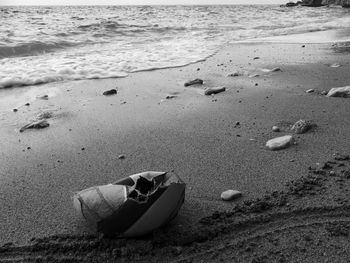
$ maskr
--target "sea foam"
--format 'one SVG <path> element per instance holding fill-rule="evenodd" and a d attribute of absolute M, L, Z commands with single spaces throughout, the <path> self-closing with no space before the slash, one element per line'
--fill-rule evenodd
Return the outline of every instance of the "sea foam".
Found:
<path fill-rule="evenodd" d="M 41 84 L 50 82 L 102 78 L 113 78 L 124 77 L 132 72 L 180 66 L 200 61 L 216 52 L 226 43 L 270 37 L 336 29 L 349 29 L 350 19 L 346 10 L 339 8 L 283 8 L 276 6 L 255 6 L 123 6 L 45 7 L 4 7 L 0 9 L 1 22 L 0 27 L 0 88 Z"/>

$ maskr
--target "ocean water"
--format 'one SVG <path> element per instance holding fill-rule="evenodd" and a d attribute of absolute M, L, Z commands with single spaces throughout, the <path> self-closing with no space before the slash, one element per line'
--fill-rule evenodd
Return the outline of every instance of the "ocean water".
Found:
<path fill-rule="evenodd" d="M 250 6 L 84 6 L 0 7 L 0 88 L 41 84 L 51 82 L 83 79 L 124 77 L 132 72 L 185 65 L 202 60 L 215 53 L 225 44 L 245 40 L 252 40 L 267 37 L 336 29 L 350 29 L 350 11 L 337 7 L 307 8 L 303 7 L 287 8 L 276 6 Z"/>

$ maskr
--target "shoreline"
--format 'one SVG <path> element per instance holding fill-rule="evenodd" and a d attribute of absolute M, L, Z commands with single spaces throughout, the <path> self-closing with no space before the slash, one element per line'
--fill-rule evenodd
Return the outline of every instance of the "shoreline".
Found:
<path fill-rule="evenodd" d="M 47 100 L 32 100 L 30 106 L 22 107 L 15 113 L 9 108 L 0 117 L 6 123 L 0 129 L 3 148 L 1 159 L 7 161 L 0 169 L 2 181 L 0 201 L 3 208 L 0 244 L 12 242 L 14 246 L 29 244 L 32 238 L 38 239 L 56 235 L 75 236 L 93 234 L 75 215 L 70 198 L 72 193 L 93 185 L 104 184 L 134 173 L 149 170 L 173 170 L 187 183 L 186 200 L 177 218 L 164 231 L 181 235 L 186 228 L 195 229 L 192 238 L 196 241 L 201 232 L 196 226 L 199 219 L 213 216 L 218 209 L 220 215 L 245 201 L 263 197 L 268 192 L 283 190 L 288 182 L 300 180 L 310 166 L 327 161 L 335 152 L 346 153 L 350 147 L 350 143 L 345 139 L 350 126 L 347 98 L 329 98 L 318 94 L 333 87 L 349 85 L 349 53 L 334 53 L 330 44 L 307 44 L 304 48 L 299 44 L 270 44 L 230 45 L 205 61 L 179 68 L 134 73 L 123 79 L 88 80 L 66 83 L 53 83 L 38 87 L 34 93 L 40 96 L 47 86 L 58 90 Z M 282 151 L 272 152 L 265 149 L 265 144 L 268 139 L 290 133 L 289 125 L 300 119 L 312 120 L 318 127 L 313 131 L 296 137 L 298 145 Z M 53 118 L 49 119 L 50 127 L 42 130 L 30 130 L 20 133 L 15 131 L 42 111 L 53 111 Z M 202 77 L 206 87 L 225 86 L 228 90 L 214 96 L 202 96 L 202 88 L 183 87 L 184 81 Z M 233 202 L 220 201 L 220 192 L 231 188 L 237 189 L 243 193 L 243 198 Z M 119 94 L 109 97 L 102 96 L 102 91 L 117 87 Z M 280 67 L 282 72 L 266 73 L 260 69 Z M 245 75 L 238 77 L 226 77 L 234 71 L 245 71 Z M 277 134 L 271 131 L 271 126 L 279 124 L 283 131 Z M 165 95 L 173 93 L 179 97 L 167 100 Z M 310 200 L 310 207 L 321 197 L 317 192 L 314 201 Z M 329 67 L 333 62 L 343 65 L 338 68 Z M 309 88 L 316 89 L 313 94 L 304 93 Z M 125 154 L 125 160 L 118 160 L 118 154 Z M 247 76 L 258 73 L 261 77 L 251 78 Z M 131 240 L 127 244 L 132 248 L 136 243 Z M 297 199 L 295 209 L 302 207 Z M 225 221 L 219 220 L 220 225 L 225 226 Z M 215 219 L 212 224 L 215 234 L 215 228 Z"/>

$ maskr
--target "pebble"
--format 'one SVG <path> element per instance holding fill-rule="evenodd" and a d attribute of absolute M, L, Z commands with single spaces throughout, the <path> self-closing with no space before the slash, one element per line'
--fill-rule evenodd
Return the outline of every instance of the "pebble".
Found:
<path fill-rule="evenodd" d="M 104 91 L 103 94 L 104 95 L 106 96 L 111 95 L 117 94 L 117 90 L 116 89 L 112 89 L 110 90 Z"/>
<path fill-rule="evenodd" d="M 272 129 L 272 131 L 276 132 L 280 132 L 280 128 L 277 126 L 273 126 Z"/>
<path fill-rule="evenodd" d="M 339 97 L 350 98 L 350 86 L 345 86 L 343 87 L 333 88 L 327 93 L 327 97 Z"/>
<path fill-rule="evenodd" d="M 221 193 L 221 199 L 225 201 L 230 201 L 238 198 L 242 196 L 242 193 L 236 190 L 230 190 L 232 189 L 228 190 L 227 190 Z"/>
<path fill-rule="evenodd" d="M 252 59 L 256 60 L 261 58 L 260 57 L 255 57 Z"/>
<path fill-rule="evenodd" d="M 224 87 L 210 87 L 212 88 L 208 88 L 204 90 L 204 94 L 207 95 L 217 94 L 218 93 L 223 92 L 227 89 Z"/>
<path fill-rule="evenodd" d="M 168 95 L 164 98 L 168 99 L 172 99 L 177 97 L 177 95 Z"/>
<path fill-rule="evenodd" d="M 26 103 L 25 106 L 30 106 L 30 103 Z"/>
<path fill-rule="evenodd" d="M 322 90 L 321 95 L 327 95 L 328 92 L 327 91 L 323 91 Z"/>
<path fill-rule="evenodd" d="M 198 85 L 196 84 L 201 85 L 203 84 L 203 80 L 201 79 L 197 79 L 199 78 L 195 79 L 190 81 L 188 81 L 185 83 L 184 84 L 185 87 L 193 85 Z"/>
<path fill-rule="evenodd" d="M 308 131 L 311 127 L 311 126 L 310 122 L 304 120 L 300 120 L 298 121 L 292 126 L 291 130 L 295 132 L 297 134 L 302 134 Z"/>
<path fill-rule="evenodd" d="M 119 159 L 125 159 L 125 155 L 121 154 L 123 155 L 119 155 L 118 158 Z"/>
<path fill-rule="evenodd" d="M 244 75 L 243 74 L 239 72 L 233 72 L 235 73 L 231 73 L 226 76 L 230 77 L 236 77 Z"/>
<path fill-rule="evenodd" d="M 304 92 L 308 93 L 311 93 L 315 91 L 314 89 L 309 89 Z"/>
<path fill-rule="evenodd" d="M 19 110 L 17 109 L 13 109 L 13 112 L 17 112 Z"/>
<path fill-rule="evenodd" d="M 341 66 L 341 65 L 337 63 L 334 63 L 330 65 L 330 67 L 335 68 L 337 68 Z"/>
<path fill-rule="evenodd" d="M 281 68 L 277 67 L 275 68 L 274 68 L 269 71 L 274 72 L 282 71 Z"/>
<path fill-rule="evenodd" d="M 267 140 L 266 146 L 268 149 L 273 150 L 277 150 L 284 149 L 292 145 L 293 144 L 295 144 L 295 141 L 292 135 L 286 135 L 284 136 L 275 138 L 268 141 Z"/>

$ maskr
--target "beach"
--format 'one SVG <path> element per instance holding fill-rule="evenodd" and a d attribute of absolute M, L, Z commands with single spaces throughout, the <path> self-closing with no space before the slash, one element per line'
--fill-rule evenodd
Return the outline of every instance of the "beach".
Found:
<path fill-rule="evenodd" d="M 181 67 L 131 73 L 126 78 L 70 81 L 49 83 L 44 85 L 0 90 L 1 149 L 0 240 L 0 261 L 13 262 L 42 260 L 46 262 L 116 262 L 114 260 L 140 262 L 259 262 L 318 262 L 322 260 L 345 262 L 349 255 L 347 237 L 350 228 L 348 186 L 349 160 L 334 160 L 334 154 L 350 154 L 350 141 L 348 137 L 350 127 L 349 98 L 328 98 L 321 92 L 349 85 L 350 56 L 348 42 L 306 43 L 268 42 L 230 44 L 206 60 Z M 186 184 L 186 198 L 178 216 L 164 228 L 142 239 L 103 239 L 77 217 L 72 205 L 72 197 L 75 192 L 91 186 L 106 184 L 135 173 L 150 170 L 175 172 Z M 265 146 L 267 140 L 292 133 L 297 144 L 279 151 L 270 151 Z M 44 112 L 50 112 L 49 128 L 19 132 L 20 128 Z M 293 134 L 289 127 L 300 119 L 312 121 L 316 127 L 304 134 Z M 220 199 L 220 193 L 228 189 L 237 189 L 244 195 L 239 199 L 228 203 Z M 225 92 L 209 96 L 204 96 L 204 87 L 226 86 Z M 184 82 L 198 78 L 204 80 L 204 85 L 184 87 Z M 103 96 L 103 92 L 114 88 L 118 90 L 117 95 Z M 330 169 L 319 168 L 329 160 L 333 162 Z M 275 124 L 282 130 L 278 133 L 271 130 Z M 274 72 L 266 71 L 277 67 L 282 70 Z M 237 77 L 227 75 L 239 72 Z M 48 95 L 48 99 L 39 99 L 44 95 Z M 330 67 L 337 62 L 340 67 Z M 314 89 L 312 93 L 305 92 Z"/>

